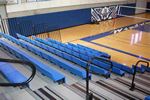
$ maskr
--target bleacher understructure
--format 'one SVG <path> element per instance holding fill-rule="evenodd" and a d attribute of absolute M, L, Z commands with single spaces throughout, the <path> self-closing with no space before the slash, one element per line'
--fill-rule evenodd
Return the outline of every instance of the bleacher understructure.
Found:
<path fill-rule="evenodd" d="M 49 38 L 45 40 L 33 36 L 33 40 L 19 34 L 17 33 L 18 39 L 11 36 L 7 34 L 0 33 L 1 36 L 0 41 L 0 49 L 2 49 L 2 52 L 8 54 L 12 55 L 14 58 L 23 60 L 31 62 L 35 65 L 37 70 L 37 74 L 35 78 L 27 88 L 23 89 L 17 89 L 18 93 L 21 92 L 23 93 L 19 95 L 29 95 L 29 99 L 38 100 L 49 100 L 47 99 L 54 100 L 85 100 L 86 94 L 86 85 L 85 81 L 86 77 L 86 69 L 88 66 L 87 62 L 91 60 L 94 57 L 98 57 L 105 60 L 93 60 L 90 65 L 90 73 L 88 77 L 90 78 L 90 92 L 92 92 L 94 100 L 144 100 L 142 99 L 149 100 L 150 98 L 147 96 L 150 95 L 150 78 L 149 73 L 150 69 L 143 65 L 137 67 L 138 74 L 136 75 L 135 84 L 136 84 L 135 91 L 130 91 L 129 89 L 131 85 L 132 77 L 133 72 L 134 74 L 134 66 L 126 66 L 117 62 L 111 60 L 111 55 L 104 52 L 98 51 L 82 45 L 77 44 L 77 45 L 70 43 L 65 44 Z M 19 70 L 13 65 L 1 62 L 0 63 L 0 75 L 4 76 L 8 82 L 13 83 L 21 82 L 26 80 L 26 75 L 22 74 L 22 71 Z M 0 88 L 0 89 L 4 90 L 0 94 L 0 98 L 3 96 L 7 100 L 8 96 L 12 92 L 6 92 L 4 88 Z M 109 60 L 111 63 L 106 62 L 105 59 Z M 17 91 L 14 87 L 11 91 Z M 36 88 L 36 84 L 40 84 L 37 86 Z M 40 80 L 39 82 L 36 80 Z M 17 93 L 14 95 L 18 95 Z"/>

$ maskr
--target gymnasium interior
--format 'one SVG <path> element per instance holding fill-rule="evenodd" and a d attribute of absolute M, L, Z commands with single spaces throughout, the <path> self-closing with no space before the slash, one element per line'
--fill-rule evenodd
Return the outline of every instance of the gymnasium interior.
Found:
<path fill-rule="evenodd" d="M 150 0 L 0 0 L 0 100 L 150 100 Z"/>

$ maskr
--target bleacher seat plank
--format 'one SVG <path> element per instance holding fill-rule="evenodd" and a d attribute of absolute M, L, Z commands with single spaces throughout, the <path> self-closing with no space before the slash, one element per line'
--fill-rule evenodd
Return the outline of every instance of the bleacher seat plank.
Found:
<path fill-rule="evenodd" d="M 3 46 L 5 46 L 5 48 L 8 48 L 19 54 L 23 56 L 23 58 L 27 60 L 32 62 L 32 63 L 36 65 L 36 67 L 41 73 L 45 75 L 51 79 L 55 82 L 59 82 L 60 83 L 65 82 L 65 76 L 55 70 L 44 64 L 33 58 L 26 53 L 17 48 L 16 48 L 13 46 L 12 46 L 9 44 L 1 40 L 0 39 L 0 44 Z"/>
<path fill-rule="evenodd" d="M 0 71 L 2 75 L 4 75 L 5 78 L 11 83 L 21 83 L 27 81 L 27 78 L 20 72 L 12 65 L 8 63 L 6 63 L 0 62 Z"/>

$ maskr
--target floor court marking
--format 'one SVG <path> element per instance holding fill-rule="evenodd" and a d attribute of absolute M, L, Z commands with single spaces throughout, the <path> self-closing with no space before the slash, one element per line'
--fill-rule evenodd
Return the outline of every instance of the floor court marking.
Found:
<path fill-rule="evenodd" d="M 132 53 L 128 52 L 118 49 L 111 47 L 101 44 L 93 42 L 91 41 L 94 40 L 99 39 L 106 36 L 113 34 L 113 32 L 111 31 L 107 32 L 106 32 L 93 36 L 94 37 L 90 37 L 82 38 L 81 40 L 94 44 L 98 46 L 99 46 L 110 49 L 115 51 L 129 55 L 137 58 L 145 60 L 150 61 L 150 59 L 148 58 L 143 57 Z M 143 26 L 146 25 L 145 23 Z M 136 27 L 135 29 L 137 29 Z"/>
<path fill-rule="evenodd" d="M 130 55 L 134 57 L 139 58 L 145 60 L 150 61 L 150 59 L 149 58 L 141 57 L 135 54 L 130 53 L 125 51 L 114 48 L 100 44 L 93 42 L 88 42 L 94 44 L 95 44 L 95 45 L 103 47 L 116 51 L 129 55 Z M 86 40 L 86 42 L 87 42 L 87 41 Z"/>

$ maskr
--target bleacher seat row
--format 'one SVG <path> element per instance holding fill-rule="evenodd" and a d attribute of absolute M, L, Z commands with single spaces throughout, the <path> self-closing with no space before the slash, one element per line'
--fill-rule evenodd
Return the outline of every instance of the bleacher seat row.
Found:
<path fill-rule="evenodd" d="M 69 49 L 76 51 L 80 53 L 84 53 L 83 54 L 93 57 L 91 56 L 100 56 L 108 58 L 110 58 L 110 54 L 109 56 L 108 54 L 103 52 L 97 51 L 96 50 L 79 44 L 76 45 L 71 43 L 68 43 L 68 47 L 67 44 L 64 44 L 63 46 L 68 48 Z M 133 73 L 133 68 L 134 67 L 130 68 L 127 66 L 120 64 L 116 62 L 112 61 L 114 63 L 112 64 L 120 68 L 121 67 L 123 68 L 121 69 L 129 73 Z M 145 67 L 147 66 L 142 65 L 139 67 L 137 67 L 137 70 L 143 73 L 144 72 L 146 71 L 144 70 L 149 71 L 149 68 Z M 52 43 L 55 44 L 61 44 L 61 43 L 55 40 L 48 38 L 47 40 Z M 83 60 L 87 60 L 87 57 L 84 56 Z M 54 45 L 54 47 L 58 47 L 56 46 Z M 79 48 L 78 50 L 76 49 Z M 79 50 L 80 49 L 82 50 Z"/>
<path fill-rule="evenodd" d="M 44 75 L 48 77 L 54 81 L 54 82 L 63 83 L 65 82 L 65 76 L 55 70 L 48 66 L 42 63 L 36 59 L 32 58 L 31 56 L 17 48 L 13 46 L 12 46 L 9 44 L 1 40 L 0 39 L 0 43 L 1 47 L 2 47 L 8 51 L 13 54 L 17 57 L 21 59 L 29 61 L 33 63 L 36 67 L 36 69 Z M 20 44 L 20 42 L 15 38 L 6 34 L 2 34 L 4 37 L 17 44 Z"/>
<path fill-rule="evenodd" d="M 71 43 L 67 43 L 70 45 L 72 45 L 72 47 L 66 45 L 58 42 L 58 41 L 56 42 L 56 40 L 52 40 L 52 39 L 49 38 L 48 40 L 50 41 L 51 40 L 51 42 L 54 41 L 53 43 L 57 44 L 61 44 L 60 45 L 65 47 L 69 49 L 73 49 L 71 50 L 70 51 L 65 49 L 66 50 L 61 49 L 59 50 L 61 50 L 68 53 L 73 55 L 74 56 L 78 57 L 83 60 L 88 61 L 89 59 L 89 58 L 93 56 L 97 56 L 95 55 L 99 56 L 104 55 L 104 57 L 108 58 L 111 57 L 107 54 L 102 52 L 98 52 L 98 50 L 96 53 L 96 50 L 83 46 L 79 44 L 76 45 Z M 115 70 L 112 71 L 116 71 L 114 72 L 120 75 L 123 75 L 123 73 L 119 73 L 119 69 L 125 71 L 129 73 L 133 73 L 133 68 L 129 68 L 128 66 L 123 65 L 113 61 L 112 60 L 113 66 Z M 109 69 L 110 65 L 106 64 L 103 62 L 100 63 L 99 61 L 99 65 L 97 62 L 96 64 L 94 60 L 93 63 L 94 65 L 95 63 L 95 65 L 103 67 L 105 69 Z M 77 53 L 81 53 L 80 55 L 73 52 L 73 50 L 78 51 L 76 50 L 78 48 L 82 49 L 84 50 L 81 50 L 82 52 L 83 53 L 79 52 Z M 46 42 L 45 40 L 43 43 L 48 44 L 46 45 L 52 46 L 56 48 L 58 49 L 60 48 L 57 48 L 58 46 L 53 45 L 55 44 L 51 45 L 51 44 Z M 85 50 L 89 50 L 90 52 L 90 57 L 89 57 L 88 58 L 89 53 L 84 53 Z M 40 42 L 42 42 L 42 40 L 41 38 L 41 40 L 38 38 L 36 38 L 34 39 Z M 77 48 L 75 49 L 73 48 Z M 79 49 L 77 50 L 79 51 Z M 86 55 L 83 55 L 84 54 Z"/>
<path fill-rule="evenodd" d="M 100 56 L 108 58 L 110 58 L 112 57 L 108 54 L 104 52 L 101 52 L 91 48 L 78 44 L 77 45 L 70 43 L 68 43 L 68 45 L 71 45 L 66 47 L 70 48 L 69 49 L 77 50 L 73 48 L 80 48 L 83 54 L 87 55 L 91 54 L 89 55 L 94 56 L 92 55 L 97 56 L 99 57 Z M 131 69 L 130 67 L 129 67 L 116 62 L 112 61 L 114 66 L 119 67 L 117 68 L 121 68 L 121 70 L 123 70 L 129 73 L 133 74 L 133 70 L 134 68 L 133 69 L 134 64 Z M 146 67 L 146 66 L 141 64 L 141 66 L 138 66 L 137 69 L 139 72 L 144 73 L 146 71 L 150 72 L 150 68 Z M 56 40 L 54 40 L 50 38 L 47 39 L 47 40 L 53 43 L 58 44 L 62 44 L 62 43 Z M 62 46 L 66 46 L 65 44 Z M 73 46 L 71 47 L 70 46 Z M 87 52 L 84 52 L 85 51 Z"/>
<path fill-rule="evenodd" d="M 92 52 L 92 54 L 94 53 L 95 54 L 96 52 L 96 54 L 96 55 L 101 56 L 99 54 L 101 54 L 101 53 L 104 54 L 103 52 L 98 52 L 99 51 L 95 52 L 97 51 L 96 50 L 89 48 L 85 46 L 79 44 L 75 45 L 76 44 L 69 43 L 69 45 L 71 45 L 75 47 L 79 47 L 77 48 L 83 49 L 83 53 L 85 49 L 86 50 L 90 50 L 88 51 Z M 116 62 L 112 61 L 114 67 L 116 67 L 120 69 L 129 73 L 133 73 L 133 68 L 131 68 L 127 66 L 120 64 Z M 57 43 L 56 40 L 52 40 L 51 38 L 51 40 L 56 42 L 52 42 L 55 43 L 60 44 L 57 40 Z M 108 54 L 103 55 L 107 58 L 110 57 Z M 84 55 L 85 58 L 82 57 L 81 56 L 81 60 L 83 58 L 83 60 L 86 60 L 87 59 Z M 61 46 L 67 47 L 65 45 L 65 44 Z M 35 40 L 40 40 L 36 38 Z M 50 37 L 48 40 L 50 41 Z M 87 52 L 86 55 L 88 55 Z M 52 44 L 51 46 L 53 46 Z M 55 47 L 57 47 L 56 45 Z M 97 54 L 97 53 L 97 52 L 99 53 Z M 71 54 L 73 54 L 72 52 Z M 74 48 L 74 50 L 75 50 L 75 49 Z M 69 52 L 68 51 L 68 53 L 69 53 Z M 92 56 L 92 55 L 91 55 L 91 56 Z"/>
<path fill-rule="evenodd" d="M 86 73 L 84 69 L 81 69 L 77 67 L 72 64 L 65 62 L 64 62 L 61 60 L 53 56 L 49 55 L 38 49 L 24 42 L 20 41 L 20 44 L 19 45 L 23 47 L 37 55 L 38 55 L 43 58 L 49 61 L 54 63 L 55 64 L 56 64 L 62 68 L 63 68 L 71 72 L 72 73 L 81 77 L 84 79 L 86 78 Z"/>
<path fill-rule="evenodd" d="M 63 45 L 63 46 L 78 53 L 79 53 L 83 54 L 87 56 L 91 56 L 92 58 L 92 56 L 101 57 L 111 58 L 111 56 L 106 53 L 98 51 L 95 50 L 87 47 L 85 47 L 79 44 L 77 45 L 70 43 L 66 44 Z M 61 45 L 62 43 L 58 41 L 48 38 L 47 40 L 52 43 L 55 44 Z"/>
<path fill-rule="evenodd" d="M 52 51 L 56 51 L 56 55 L 57 55 L 68 60 L 77 64 L 85 68 L 87 66 L 87 62 L 88 60 L 85 61 L 76 57 L 73 55 L 70 54 L 72 53 L 69 54 L 70 51 L 71 52 L 71 50 L 67 49 L 64 48 L 66 47 L 59 46 L 55 46 L 55 48 L 53 48 L 53 45 L 56 45 L 54 44 L 52 44 L 51 47 L 48 46 L 35 41 L 23 36 L 19 35 L 18 36 L 18 37 L 32 44 L 44 49 L 44 50 L 48 51 L 52 53 L 55 53 Z M 101 74 L 107 76 L 107 77 L 110 76 L 110 72 L 108 71 L 106 71 L 111 69 L 111 66 L 107 64 L 101 63 L 103 62 L 96 61 L 100 63 L 96 64 L 98 63 L 95 64 L 100 65 L 104 67 L 102 68 L 101 68 L 95 65 L 91 65 L 91 71 L 93 71 L 95 73 Z M 112 72 L 113 72 L 122 76 L 124 75 L 124 71 L 119 70 L 119 69 L 114 67 L 113 69 L 112 67 Z M 44 44 L 49 43 L 41 39 L 37 38 L 34 40 L 40 41 L 46 43 Z M 87 57 L 86 56 L 82 54 L 82 55 L 81 54 L 79 55 L 83 58 Z M 64 56 L 61 56 L 62 53 Z M 63 48 L 64 51 L 62 51 Z M 68 53 L 67 51 L 69 51 Z M 107 70 L 105 70 L 106 68 Z M 61 48 L 61 51 L 60 49 Z"/>
<path fill-rule="evenodd" d="M 120 64 L 116 62 L 112 61 L 112 62 L 115 67 L 119 67 L 119 69 L 121 68 L 119 66 L 120 66 L 124 67 L 122 68 L 120 69 L 125 71 L 132 74 L 133 73 L 133 69 L 135 68 L 131 67 L 133 68 L 130 68 L 127 66 Z M 81 49 L 81 48 L 85 48 L 85 50 L 88 50 L 93 51 L 91 50 L 96 51 L 96 50 L 90 48 L 79 44 L 76 45 L 78 47 Z M 145 73 L 145 69 L 142 65 L 141 67 L 137 67 L 137 70 L 143 73 L 144 71 Z M 102 52 L 98 52 L 103 54 L 102 57 L 110 58 L 110 56 L 109 55 Z M 70 45 L 75 46 L 75 45 L 76 44 L 68 43 Z M 98 55 L 97 52 L 96 55 Z M 99 56 L 100 56 L 100 55 L 99 54 Z M 116 63 L 117 63 L 117 64 L 116 65 Z"/>
<path fill-rule="evenodd" d="M 0 62 L 0 73 L 6 78 L 9 83 L 21 83 L 27 81 L 27 78 L 20 72 L 12 65 L 8 63 Z"/>
<path fill-rule="evenodd" d="M 54 43 L 43 40 L 39 38 L 35 38 L 35 40 L 32 40 L 26 37 L 19 35 L 18 37 L 25 41 L 29 42 L 30 43 L 30 44 L 22 42 L 17 39 L 12 37 L 8 35 L 8 36 L 5 35 L 4 37 L 8 39 L 9 38 L 7 37 L 12 38 L 8 40 L 10 40 L 15 43 L 22 46 L 23 47 L 34 53 L 47 60 L 54 63 L 63 68 L 68 70 L 72 73 L 82 77 L 83 78 L 87 77 L 86 76 L 84 72 L 84 74 L 78 70 L 77 72 L 76 70 L 77 66 L 76 68 L 72 70 L 70 66 L 71 66 L 71 64 L 66 64 L 69 65 L 69 67 L 65 64 L 63 65 L 64 62 L 61 61 L 56 59 L 56 61 L 53 56 L 50 56 L 46 54 L 47 53 L 41 51 L 37 48 L 33 48 L 33 46 L 29 45 L 31 44 L 41 48 L 47 51 L 60 57 L 70 61 L 79 65 L 82 67 L 86 68 L 87 62 L 93 56 L 92 50 L 85 53 L 90 55 L 87 55 L 90 57 L 85 56 L 84 52 L 83 54 L 84 49 L 83 51 L 78 51 L 77 47 L 73 47 L 74 44 L 64 44 L 60 42 Z M 111 66 L 105 62 L 102 62 L 94 60 L 90 70 L 95 73 L 105 75 L 103 76 L 109 77 L 110 75 L 110 70 L 116 74 L 122 75 L 122 76 L 124 75 L 124 71 L 131 73 L 133 73 L 133 68 L 130 68 L 124 65 L 120 64 L 116 62 L 113 62 L 113 68 L 111 68 Z M 70 50 L 69 48 L 75 48 Z M 80 45 L 83 47 L 85 46 Z M 99 55 L 100 57 L 100 52 Z M 104 57 L 107 58 L 109 57 Z M 74 52 L 74 56 L 73 54 Z M 141 70 L 140 68 L 139 70 Z M 76 52 L 77 51 L 79 52 Z M 100 67 L 97 67 L 98 66 Z"/>
<path fill-rule="evenodd" d="M 57 48 L 58 46 L 59 45 L 60 45 L 66 48 L 66 49 L 70 49 L 68 50 L 73 51 L 79 54 L 81 54 L 85 56 L 94 57 L 92 56 L 101 57 L 111 58 L 109 57 L 111 56 L 106 53 L 97 51 L 93 49 L 89 49 L 81 47 L 79 46 L 81 45 L 76 45 L 71 43 L 65 44 L 62 43 L 55 40 L 53 40 L 49 38 L 47 39 L 49 43 L 50 42 L 52 45 L 53 43 L 53 46 Z"/>
<path fill-rule="evenodd" d="M 30 45 L 23 42 L 21 42 L 22 44 L 21 43 L 22 47 L 24 47 L 30 51 L 43 58 L 61 67 L 62 68 L 63 68 L 71 72 L 72 73 L 81 77 L 84 79 L 86 78 L 86 73 L 84 69 L 81 69 L 77 67 L 72 64 L 65 62 L 64 62 L 61 60 L 56 58 L 56 57 L 49 55 L 46 53 L 45 53 L 38 49 L 33 47 Z"/>
<path fill-rule="evenodd" d="M 146 96 L 144 100 L 150 100 L 150 96 L 147 96 L 147 98 Z"/>
<path fill-rule="evenodd" d="M 19 35 L 18 37 L 30 43 L 43 49 L 60 57 L 68 60 L 73 62 L 77 62 L 75 63 L 85 68 L 87 67 L 87 62 L 83 61 L 79 59 L 64 52 L 58 50 L 45 45 L 38 42 L 34 40 L 29 39 L 29 38 Z M 97 67 L 93 65 L 91 67 L 91 71 L 93 71 L 95 73 L 103 75 L 107 77 L 110 77 L 110 72 L 104 69 Z"/>
<path fill-rule="evenodd" d="M 68 53 L 66 54 L 68 55 L 75 59 L 76 60 L 69 60 L 75 63 L 81 65 L 79 66 L 85 67 L 86 64 L 88 60 L 90 60 L 92 57 L 85 56 L 84 54 L 80 54 L 80 52 L 77 52 L 79 53 L 72 51 L 74 50 L 69 50 L 68 48 L 64 47 L 64 44 L 60 43 L 60 45 L 56 46 L 55 45 L 55 44 L 48 42 L 39 38 L 35 38 L 35 40 L 40 42 L 44 44 L 50 46 L 48 47 L 52 47 L 62 52 Z M 123 76 L 124 75 L 124 71 L 121 70 L 115 67 L 111 68 L 111 65 L 110 64 L 106 64 L 103 62 L 97 60 L 97 61 L 95 60 L 91 63 L 93 63 L 91 69 L 92 71 L 97 72 L 97 70 L 95 70 L 95 66 L 97 68 L 102 68 L 104 71 L 104 69 L 107 70 L 112 70 L 113 73 Z"/>

